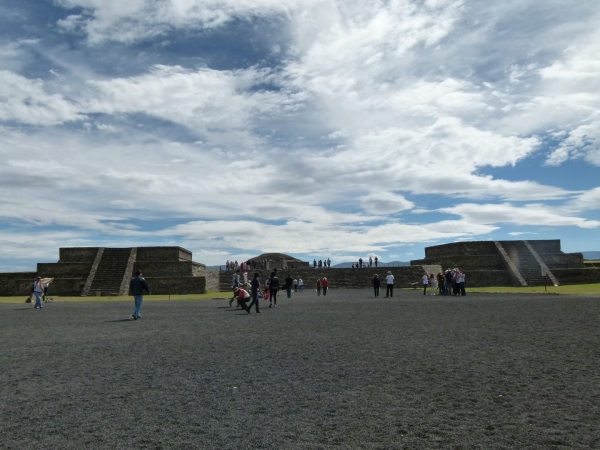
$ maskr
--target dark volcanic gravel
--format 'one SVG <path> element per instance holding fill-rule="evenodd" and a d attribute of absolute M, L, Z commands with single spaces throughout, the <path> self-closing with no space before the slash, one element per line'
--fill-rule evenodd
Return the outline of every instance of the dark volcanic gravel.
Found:
<path fill-rule="evenodd" d="M 0 447 L 4 449 L 181 448 L 250 449 L 410 448 L 555 449 L 600 448 L 600 297 L 474 294 L 463 298 L 423 296 L 419 291 L 401 291 L 392 299 L 374 299 L 367 290 L 331 290 L 326 298 L 317 298 L 313 290 L 295 295 L 291 301 L 281 297 L 278 308 L 251 315 L 227 307 L 227 301 L 144 302 L 142 321 L 129 319 L 134 303 L 54 303 L 37 312 L 29 305 L 0 305 Z"/>

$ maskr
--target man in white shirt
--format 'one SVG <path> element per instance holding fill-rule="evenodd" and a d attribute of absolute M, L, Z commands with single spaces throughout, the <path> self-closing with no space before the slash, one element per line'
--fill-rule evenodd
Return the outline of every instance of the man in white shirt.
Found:
<path fill-rule="evenodd" d="M 425 273 L 422 278 L 422 282 L 424 290 L 423 293 L 425 296 L 427 293 L 427 289 L 429 285 L 429 277 L 427 273 Z"/>
<path fill-rule="evenodd" d="M 394 277 L 391 272 L 392 271 L 388 271 L 386 277 L 386 299 L 389 295 L 389 297 L 393 297 L 393 287 Z"/>

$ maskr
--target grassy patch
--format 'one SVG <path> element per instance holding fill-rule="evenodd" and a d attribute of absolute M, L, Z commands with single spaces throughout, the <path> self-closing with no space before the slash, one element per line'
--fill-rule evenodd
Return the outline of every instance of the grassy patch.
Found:
<path fill-rule="evenodd" d="M 214 298 L 220 298 L 227 299 L 231 297 L 231 293 L 215 292 L 210 291 L 205 294 L 166 295 L 144 295 L 144 301 L 156 301 L 175 300 L 179 301 L 186 300 L 210 300 Z M 83 297 L 49 296 L 55 303 L 62 302 L 91 303 L 92 302 L 129 302 L 133 301 L 133 296 L 103 296 L 99 297 L 93 296 Z M 20 296 L 0 297 L 0 304 L 25 303 L 26 296 Z"/>
<path fill-rule="evenodd" d="M 583 285 L 546 286 L 547 292 L 555 294 L 586 295 L 600 295 L 600 284 L 585 284 Z M 469 289 L 467 285 L 467 293 L 471 292 L 476 293 L 480 292 L 495 293 L 544 293 L 545 291 L 544 286 L 526 287 L 478 287 Z"/>

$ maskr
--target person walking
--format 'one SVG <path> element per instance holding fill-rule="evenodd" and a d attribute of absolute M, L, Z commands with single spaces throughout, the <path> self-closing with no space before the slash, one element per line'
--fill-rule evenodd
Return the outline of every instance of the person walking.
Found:
<path fill-rule="evenodd" d="M 327 291 L 328 289 L 329 283 L 326 277 L 323 277 L 322 281 L 321 282 L 322 287 L 323 291 L 323 296 L 325 296 L 327 295 Z"/>
<path fill-rule="evenodd" d="M 260 287 L 259 274 L 255 273 L 253 278 L 251 282 L 251 302 L 246 309 L 247 313 L 250 314 L 252 306 L 255 305 L 256 313 L 260 313 L 259 306 L 258 298 L 258 294 Z"/>
<path fill-rule="evenodd" d="M 33 285 L 33 293 L 35 297 L 35 302 L 34 309 L 42 309 L 43 307 L 41 301 L 44 290 L 42 279 L 39 275 Z"/>
<path fill-rule="evenodd" d="M 291 294 L 294 280 L 293 280 L 289 274 L 285 280 L 285 286 L 288 300 L 290 297 L 291 299 Z"/>
<path fill-rule="evenodd" d="M 378 265 L 378 258 L 376 255 L 374 259 L 375 266 L 377 269 Z"/>
<path fill-rule="evenodd" d="M 321 294 L 321 289 L 322 285 L 321 283 L 321 279 L 317 278 L 316 285 L 317 295 L 320 296 Z"/>
<path fill-rule="evenodd" d="M 369 267 L 372 267 L 372 264 L 373 260 L 371 256 L 369 256 Z"/>
<path fill-rule="evenodd" d="M 386 277 L 386 299 L 389 295 L 389 297 L 393 297 L 393 287 L 394 277 L 391 272 L 392 271 L 388 271 Z"/>
<path fill-rule="evenodd" d="M 380 285 L 380 281 L 378 277 L 378 274 L 375 274 L 373 279 L 372 280 L 372 284 L 374 291 L 374 295 L 375 297 L 379 297 Z"/>
<path fill-rule="evenodd" d="M 275 271 L 274 270 L 271 274 L 269 286 L 270 290 L 270 303 L 269 307 L 276 307 L 277 297 L 277 293 L 280 287 L 278 278 Z"/>
<path fill-rule="evenodd" d="M 294 292 L 298 292 L 298 281 L 299 280 L 295 279 L 293 281 L 293 286 Z"/>
<path fill-rule="evenodd" d="M 300 292 L 304 292 L 303 291 L 304 284 L 302 279 L 300 278 L 299 277 L 298 283 L 298 287 Z"/>
<path fill-rule="evenodd" d="M 132 317 L 136 320 L 141 318 L 140 312 L 142 307 L 143 297 L 144 291 L 150 296 L 150 290 L 148 285 L 146 281 L 142 276 L 142 272 L 138 270 L 136 273 L 136 277 L 132 278 L 130 282 L 129 289 L 130 293 L 134 298 L 135 309 Z"/>
<path fill-rule="evenodd" d="M 423 295 L 426 295 L 427 293 L 427 289 L 429 286 L 429 277 L 427 273 L 425 273 L 422 278 L 422 282 L 424 291 L 423 290 Z"/>

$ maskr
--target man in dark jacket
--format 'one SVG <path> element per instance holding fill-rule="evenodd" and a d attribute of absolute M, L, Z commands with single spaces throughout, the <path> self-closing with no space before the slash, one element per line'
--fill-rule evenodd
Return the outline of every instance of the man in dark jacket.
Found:
<path fill-rule="evenodd" d="M 136 271 L 136 277 L 131 279 L 129 289 L 130 295 L 134 296 L 135 309 L 132 317 L 136 320 L 141 318 L 140 311 L 142 306 L 143 298 L 144 291 L 150 295 L 150 291 L 148 285 L 142 275 L 141 271 Z"/>
<path fill-rule="evenodd" d="M 260 313 L 258 299 L 258 293 L 260 289 L 260 283 L 258 278 L 259 274 L 255 273 L 252 281 L 251 282 L 251 302 L 245 310 L 250 314 L 251 309 L 253 305 L 256 305 L 256 313 Z"/>
<path fill-rule="evenodd" d="M 277 293 L 280 287 L 279 280 L 276 275 L 277 274 L 274 270 L 271 274 L 269 286 L 270 296 L 270 302 L 269 307 L 276 307 L 277 297 Z"/>
<path fill-rule="evenodd" d="M 294 281 L 290 275 L 288 274 L 287 278 L 285 280 L 285 287 L 287 295 L 287 298 L 291 298 L 291 294 L 293 285 L 293 281 Z"/>

